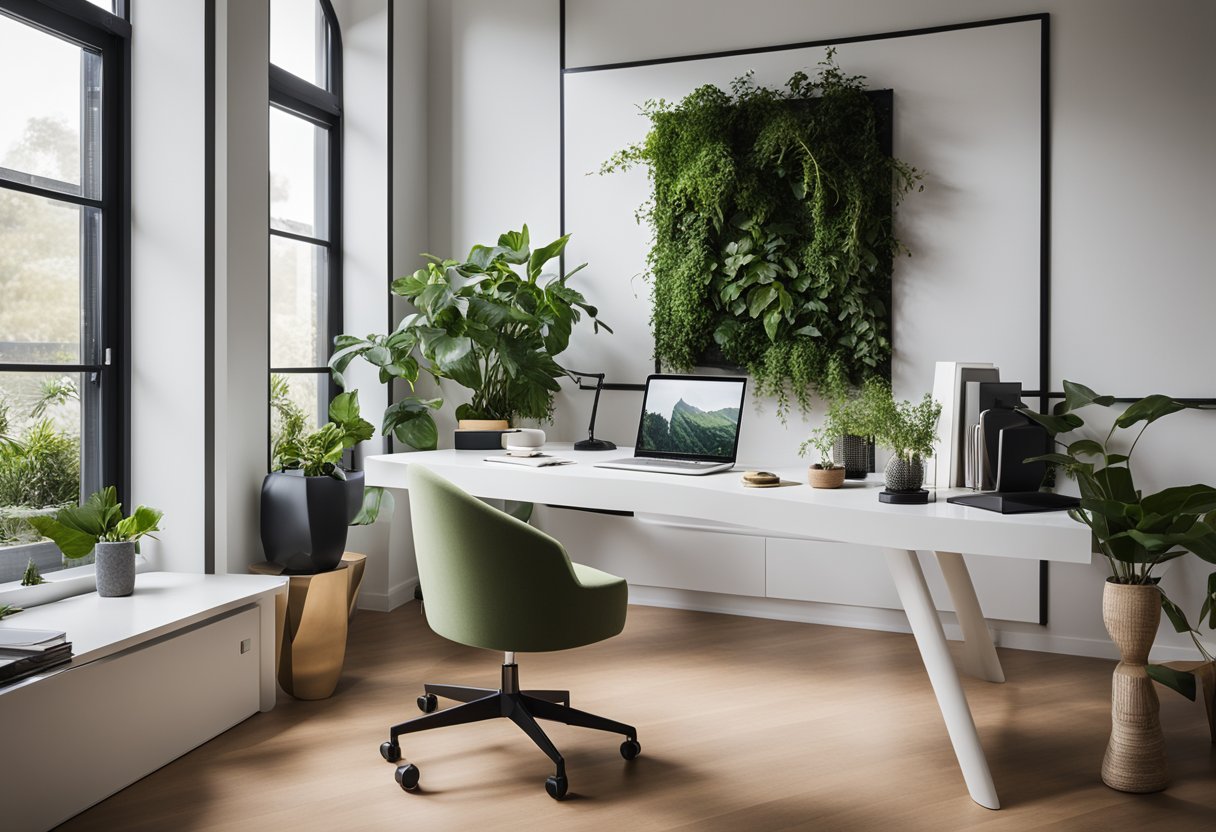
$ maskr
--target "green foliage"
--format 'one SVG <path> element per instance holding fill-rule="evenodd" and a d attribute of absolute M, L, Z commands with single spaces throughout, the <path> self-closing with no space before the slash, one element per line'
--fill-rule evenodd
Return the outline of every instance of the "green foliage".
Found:
<path fill-rule="evenodd" d="M 1074 434 L 1086 425 L 1078 411 L 1088 407 L 1111 407 L 1115 397 L 1098 394 L 1084 385 L 1065 380 L 1065 398 L 1048 415 L 1024 408 L 1020 411 L 1047 429 L 1059 451 L 1032 458 L 1057 464 L 1076 479 L 1081 495 L 1080 507 L 1069 511 L 1071 518 L 1091 528 L 1094 549 L 1107 558 L 1114 582 L 1126 584 L 1156 584 L 1155 567 L 1190 552 L 1209 563 L 1216 564 L 1216 488 L 1201 484 L 1168 488 L 1147 496 L 1134 485 L 1132 463 L 1135 448 L 1148 425 L 1165 416 L 1195 406 L 1158 394 L 1139 399 L 1120 414 L 1102 439 Z M 1162 593 L 1162 608 L 1178 633 L 1189 633 L 1206 660 L 1212 661 L 1182 609 Z M 1209 628 L 1216 627 L 1216 571 L 1209 576 L 1205 598 L 1199 615 L 1200 623 L 1207 616 Z M 1174 684 L 1175 675 L 1160 672 L 1154 678 L 1193 698 L 1194 684 Z M 1114 452 L 1120 432 L 1139 427 L 1126 453 Z"/>
<path fill-rule="evenodd" d="M 17 613 L 22 612 L 22 608 L 7 604 L 0 604 L 0 620 Z"/>
<path fill-rule="evenodd" d="M 69 376 L 43 380 L 40 388 L 40 395 L 31 412 L 31 417 L 40 418 L 44 416 L 48 408 L 74 401 L 79 402 L 79 393 L 76 381 Z"/>
<path fill-rule="evenodd" d="M 304 410 L 291 397 L 290 386 L 286 376 L 278 373 L 271 375 L 270 392 L 270 403 L 272 419 L 271 441 L 272 459 L 276 459 L 278 454 L 277 450 L 284 442 L 299 442 L 305 433 L 306 417 Z"/>
<path fill-rule="evenodd" d="M 43 419 L 35 423 L 19 441 L 0 444 L 0 505 L 12 506 L 47 507 L 76 501 L 79 497 L 80 467 L 78 440 L 55 430 L 49 420 Z"/>
<path fill-rule="evenodd" d="M 928 393 L 918 402 L 895 400 L 888 382 L 878 377 L 868 377 L 855 394 L 848 391 L 839 375 L 829 368 L 827 387 L 829 391 L 828 412 L 823 426 L 814 432 L 799 450 L 804 454 L 809 446 L 819 449 L 825 461 L 830 461 L 830 447 L 836 438 L 847 435 L 870 437 L 879 445 L 888 448 L 897 456 L 908 461 L 930 456 L 937 438 L 936 428 L 942 407 Z"/>
<path fill-rule="evenodd" d="M 474 245 L 465 262 L 428 256 L 427 266 L 393 282 L 391 292 L 412 302 L 418 312 L 406 316 L 390 335 L 338 336 L 329 366 L 338 385 L 345 386 L 344 371 L 358 357 L 378 367 L 382 384 L 401 378 L 413 388 L 423 370 L 437 379 L 450 379 L 472 392 L 472 401 L 456 409 L 457 419 L 548 419 L 559 379 L 567 373 L 553 358 L 566 349 L 574 325 L 587 313 L 597 329 L 611 330 L 597 319 L 598 311 L 566 281 L 586 264 L 558 276 L 543 272 L 546 264 L 563 253 L 569 234 L 532 251 L 527 227 L 502 234 L 496 246 Z M 431 414 L 443 401 L 409 395 L 386 409 L 382 431 L 413 447 L 426 450 L 437 446 L 438 434 Z"/>
<path fill-rule="evenodd" d="M 791 394 L 802 411 L 809 410 L 809 387 L 817 386 L 833 360 L 855 384 L 870 375 L 889 375 L 889 313 L 893 257 L 901 247 L 892 230 L 892 208 L 922 177 L 914 168 L 881 152 L 874 108 L 865 94 L 864 77 L 842 74 L 830 49 L 814 80 L 798 71 L 780 91 L 756 85 L 749 74 L 734 80 L 729 93 L 709 84 L 696 89 L 676 105 L 654 99 L 641 106 L 652 127 L 644 140 L 617 153 L 600 168 L 604 174 L 645 164 L 651 181 L 652 197 L 637 213 L 654 231 L 647 267 L 653 280 L 652 328 L 656 357 L 673 369 L 689 370 L 716 344 L 728 360 L 746 368 L 756 381 L 757 393 L 776 396 L 779 416 L 788 410 Z"/>
<path fill-rule="evenodd" d="M 20 586 L 31 586 L 40 585 L 47 582 L 42 577 L 36 565 L 31 557 L 28 561 L 20 582 Z"/>
<path fill-rule="evenodd" d="M 339 463 L 344 452 L 359 442 L 372 438 L 374 427 L 360 416 L 357 389 L 339 394 L 331 403 L 328 414 L 331 420 L 312 433 L 304 435 L 302 420 L 297 423 L 289 407 L 289 418 L 284 419 L 284 431 L 272 450 L 272 469 L 276 471 L 301 470 L 305 476 L 328 476 L 341 480 L 347 479 Z M 292 403 L 291 408 L 299 409 Z"/>
<path fill-rule="evenodd" d="M 52 516 L 32 517 L 29 521 L 38 531 L 57 545 L 65 557 L 72 559 L 81 558 L 91 553 L 98 542 L 138 541 L 142 537 L 160 530 L 159 524 L 164 512 L 141 505 L 129 517 L 123 517 L 122 507 L 117 498 L 116 489 L 112 486 L 93 493 L 82 505 L 62 508 Z"/>

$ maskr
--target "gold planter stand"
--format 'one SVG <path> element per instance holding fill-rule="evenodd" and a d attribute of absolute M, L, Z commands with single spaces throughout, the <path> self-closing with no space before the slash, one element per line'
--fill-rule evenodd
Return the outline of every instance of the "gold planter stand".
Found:
<path fill-rule="evenodd" d="M 276 597 L 277 629 L 277 677 L 282 689 L 295 698 L 309 700 L 324 699 L 332 695 L 339 681 L 344 661 L 349 619 L 354 613 L 366 563 L 366 555 L 346 551 L 338 568 L 329 572 L 306 575 L 289 575 L 289 591 L 285 601 L 282 595 Z M 278 563 L 265 562 L 251 565 L 250 571 L 256 574 L 281 575 L 284 568 Z"/>

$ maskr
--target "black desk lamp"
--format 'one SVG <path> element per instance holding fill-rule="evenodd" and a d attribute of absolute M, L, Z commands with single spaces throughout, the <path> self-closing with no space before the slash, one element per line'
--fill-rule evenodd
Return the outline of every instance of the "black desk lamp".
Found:
<path fill-rule="evenodd" d="M 579 389 L 592 389 L 582 385 L 582 378 L 596 378 L 595 395 L 588 431 L 588 438 L 574 444 L 574 449 L 582 451 L 595 451 L 614 450 L 618 447 L 611 441 L 596 439 L 594 435 L 594 429 L 600 393 L 603 388 L 605 373 L 585 373 L 569 370 L 570 375 L 578 377 Z"/>

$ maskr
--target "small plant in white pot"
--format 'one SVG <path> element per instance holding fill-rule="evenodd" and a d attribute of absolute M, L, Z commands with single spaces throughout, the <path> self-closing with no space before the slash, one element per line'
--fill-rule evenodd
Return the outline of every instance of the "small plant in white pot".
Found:
<path fill-rule="evenodd" d="M 115 488 L 111 486 L 94 493 L 81 505 L 62 508 L 52 516 L 33 517 L 28 520 L 41 534 L 53 541 L 67 558 L 76 560 L 95 552 L 97 591 L 101 597 L 116 597 L 129 595 L 134 591 L 135 573 L 135 559 L 140 538 L 160 530 L 159 525 L 163 511 L 141 505 L 129 516 L 124 517 Z"/>

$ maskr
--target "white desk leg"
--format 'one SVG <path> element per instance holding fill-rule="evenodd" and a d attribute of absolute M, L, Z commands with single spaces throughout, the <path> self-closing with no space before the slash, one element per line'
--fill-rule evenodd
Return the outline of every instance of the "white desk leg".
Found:
<path fill-rule="evenodd" d="M 951 659 L 944 633 L 915 552 L 896 549 L 886 549 L 886 558 L 888 567 L 903 605 L 936 696 L 966 784 L 973 800 L 986 808 L 999 809 L 999 801 L 958 674 Z"/>
<path fill-rule="evenodd" d="M 963 555 L 951 552 L 936 552 L 937 559 L 951 595 L 962 632 L 964 643 L 962 662 L 964 671 L 970 675 L 993 683 L 1004 683 L 1005 677 L 991 635 L 984 618 Z"/>

